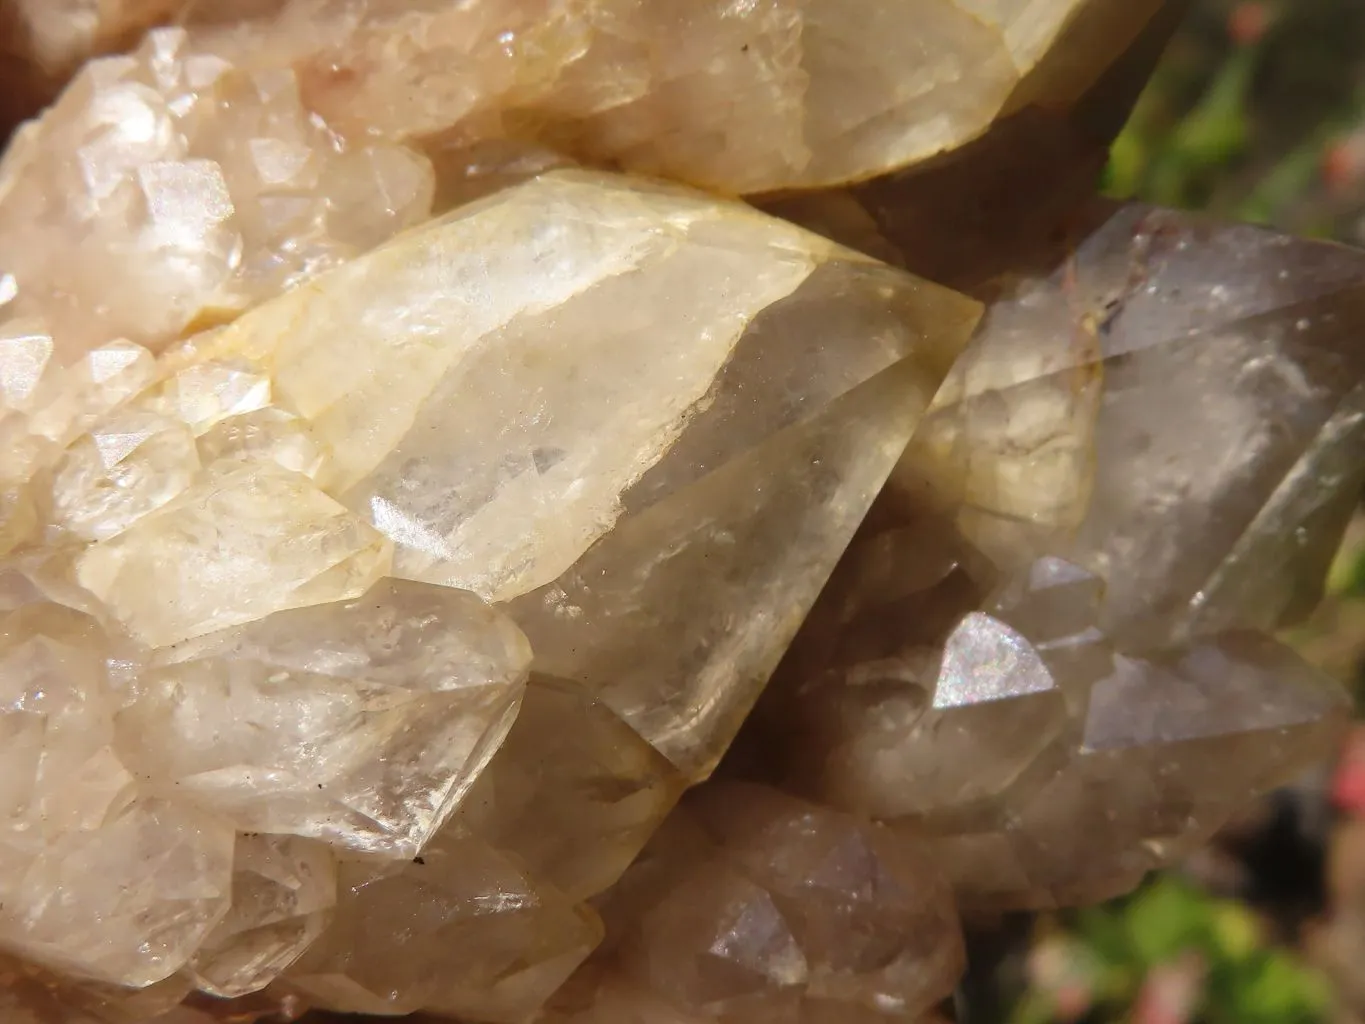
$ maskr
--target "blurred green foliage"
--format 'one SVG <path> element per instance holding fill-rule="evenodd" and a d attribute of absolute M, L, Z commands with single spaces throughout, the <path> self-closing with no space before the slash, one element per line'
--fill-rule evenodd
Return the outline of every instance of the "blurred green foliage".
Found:
<path fill-rule="evenodd" d="M 1355 0 L 1202 0 L 1172 44 L 1112 152 L 1105 183 L 1108 193 L 1172 206 L 1206 209 L 1223 216 L 1280 226 L 1307 235 L 1354 237 L 1365 202 L 1365 148 L 1346 145 L 1365 123 L 1365 4 Z"/>
<path fill-rule="evenodd" d="M 1365 543 L 1358 547 L 1346 549 L 1338 560 L 1328 584 L 1329 592 L 1339 594 L 1347 599 L 1365 600 Z"/>
<path fill-rule="evenodd" d="M 1214 898 L 1175 876 L 1160 876 L 1125 900 L 1076 912 L 1063 923 L 1048 922 L 1033 952 L 1033 985 L 1014 1010 L 1010 1024 L 1043 1024 L 1054 1021 L 1130 1021 L 1136 1024 L 1310 1024 L 1325 1020 L 1332 1004 L 1325 980 L 1290 953 L 1265 943 L 1258 920 L 1240 903 Z"/>

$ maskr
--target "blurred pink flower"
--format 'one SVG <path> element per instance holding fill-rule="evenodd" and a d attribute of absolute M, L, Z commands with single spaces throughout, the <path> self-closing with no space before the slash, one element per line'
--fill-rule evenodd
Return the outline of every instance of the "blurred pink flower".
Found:
<path fill-rule="evenodd" d="M 1205 959 L 1196 951 L 1190 951 L 1173 961 L 1154 967 L 1145 978 L 1135 1003 L 1132 1018 L 1134 1024 L 1187 1024 L 1193 1017 L 1201 1001 L 1206 971 Z"/>
<path fill-rule="evenodd" d="M 1334 805 L 1349 814 L 1365 817 L 1365 727 L 1356 727 L 1349 735 L 1333 775 L 1331 790 L 1331 798 Z"/>
<path fill-rule="evenodd" d="M 1228 20 L 1228 33 L 1233 42 L 1240 46 L 1247 46 L 1258 42 L 1264 35 L 1272 20 L 1272 12 L 1270 3 L 1248 0 L 1237 5 L 1232 11 Z"/>
<path fill-rule="evenodd" d="M 1050 1003 L 1055 1019 L 1063 1024 L 1078 1020 L 1086 1014 L 1093 1005 L 1096 980 L 1096 968 L 1090 953 L 1082 944 L 1070 939 L 1059 937 L 1048 937 L 1037 943 L 1030 952 L 1027 965 L 1027 970 L 1032 988 Z"/>

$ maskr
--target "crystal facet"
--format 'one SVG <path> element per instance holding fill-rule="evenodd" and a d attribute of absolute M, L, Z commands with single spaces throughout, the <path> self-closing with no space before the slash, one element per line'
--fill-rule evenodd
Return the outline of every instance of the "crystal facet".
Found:
<path fill-rule="evenodd" d="M 1331 747 L 1346 715 L 1342 692 L 1269 635 L 1308 610 L 1365 478 L 1364 258 L 1351 251 L 1089 196 L 1097 164 L 1183 3 L 1155 0 L 227 0 L 0 0 L 0 117 L 68 84 L 39 119 L 14 132 L 0 168 L 0 1017 L 24 1024 L 203 1024 L 296 1019 L 307 1010 L 518 1024 L 873 1024 L 930 1020 L 964 966 L 958 915 L 1073 904 L 1125 891 Z"/>

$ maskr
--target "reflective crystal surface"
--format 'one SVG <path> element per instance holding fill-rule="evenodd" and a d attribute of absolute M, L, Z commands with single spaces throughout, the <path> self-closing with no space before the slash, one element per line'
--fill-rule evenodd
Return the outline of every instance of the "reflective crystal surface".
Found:
<path fill-rule="evenodd" d="M 250 624 L 179 644 L 157 655 L 139 679 L 137 698 L 118 715 L 116 726 L 124 760 L 144 782 L 219 812 L 241 832 L 298 835 L 330 840 L 334 846 L 403 858 L 413 857 L 436 832 L 498 746 L 515 716 L 531 654 L 523 636 L 512 624 L 468 592 L 390 579 L 378 583 L 357 600 L 272 614 Z"/>
<path fill-rule="evenodd" d="M 719 760 L 882 485 L 980 314 L 977 304 L 749 208 L 669 185 L 560 169 L 458 208 L 162 352 L 114 340 L 61 367 L 45 334 L 16 335 L 8 357 L 12 545 L 4 568 L 15 685 L 4 774 L 14 817 L 0 943 L 44 969 L 127 987 L 169 983 L 232 999 L 268 988 L 329 1009 L 519 1021 L 537 1010 L 600 942 L 601 928 L 586 901 L 614 885 L 682 793 Z"/>
<path fill-rule="evenodd" d="M 1164 650 L 1136 649 L 1099 628 L 1104 583 L 1075 564 L 1048 556 L 1004 577 L 993 589 L 974 587 L 959 560 L 905 594 L 878 594 L 873 582 L 849 572 L 834 580 L 780 668 L 735 759 L 735 772 L 762 774 L 815 800 L 873 817 L 897 832 L 926 842 L 949 873 L 962 909 L 972 912 L 1065 905 L 1118 894 L 1212 833 L 1252 798 L 1288 781 L 1333 745 L 1349 718 L 1348 702 L 1340 687 L 1265 634 L 1229 630 Z M 973 607 L 944 630 L 921 614 L 929 605 Z M 856 566 L 859 547 L 886 540 L 875 535 L 855 542 L 845 565 Z"/>
<path fill-rule="evenodd" d="M 385 1015 L 399 1014 L 425 1008 L 437 1013 L 495 1022 L 523 1020 L 541 1005 L 598 943 L 601 932 L 596 915 L 547 884 L 535 881 L 517 861 L 455 827 L 444 832 L 416 859 L 393 871 L 357 862 L 341 867 L 335 916 L 320 940 L 289 970 L 286 981 L 309 1001 L 325 1007 Z"/>
<path fill-rule="evenodd" d="M 931 1020 L 964 967 L 959 916 L 1091 901 L 1123 891 L 1202 842 L 1239 808 L 1330 750 L 1346 712 L 1342 692 L 1270 636 L 1309 609 L 1363 480 L 1365 261 L 1358 252 L 1090 197 L 1095 168 L 1183 4 L 1144 0 L 661 0 L 235 0 L 222 4 L 0 0 L 4 103 L 41 116 L 12 135 L 0 169 L 0 1018 L 27 1024 L 243 1024 L 339 1013 L 514 1024 L 875 1024 Z"/>
<path fill-rule="evenodd" d="M 1105 579 L 1104 625 L 1146 645 L 1229 628 L 1277 629 L 1312 607 L 1365 473 L 1356 457 L 1365 425 L 1362 397 L 1365 363 L 1355 339 L 1365 257 L 1346 247 L 1292 240 L 1252 226 L 1220 225 L 1139 205 L 1101 206 L 1087 219 L 1088 231 L 1049 276 L 1024 278 L 990 308 L 982 330 L 956 367 L 897 473 L 900 485 L 949 507 L 964 535 L 1004 565 L 1043 551 L 1061 552 Z"/>
<path fill-rule="evenodd" d="M 739 1021 L 915 1019 L 950 991 L 963 960 L 949 888 L 919 847 L 886 830 L 756 785 L 714 782 L 700 788 L 667 823 L 603 906 L 614 939 L 569 983 L 547 1020 L 603 1020 L 637 1002 L 644 1020 Z"/>

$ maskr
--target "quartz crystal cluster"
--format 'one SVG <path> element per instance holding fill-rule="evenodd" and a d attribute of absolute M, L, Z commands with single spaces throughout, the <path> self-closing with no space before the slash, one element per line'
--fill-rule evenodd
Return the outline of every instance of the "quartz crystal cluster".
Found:
<path fill-rule="evenodd" d="M 1309 608 L 1365 478 L 1365 255 L 1085 195 L 1085 178 L 1179 7 L 1131 0 L 665 0 L 243 0 L 210 4 L 0 1 L 17 55 L 55 80 L 80 65 L 52 105 L 14 132 L 0 167 L 0 1014 L 21 1024 L 203 1024 L 332 1011 L 512 1024 L 887 1024 L 925 1019 L 952 991 L 963 963 L 958 916 L 1084 902 L 1122 891 L 1203 840 L 1243 804 L 1321 757 L 1344 717 L 1344 696 L 1272 637 Z"/>

